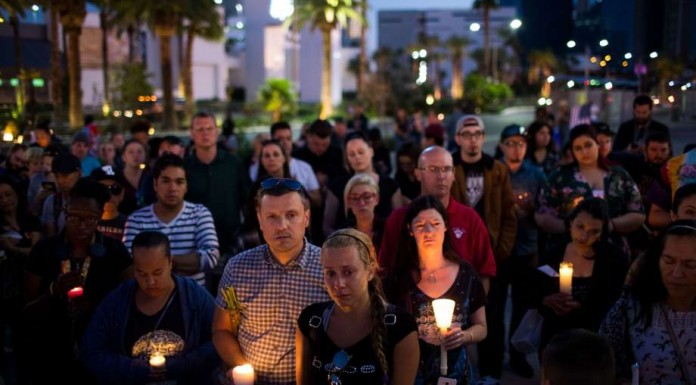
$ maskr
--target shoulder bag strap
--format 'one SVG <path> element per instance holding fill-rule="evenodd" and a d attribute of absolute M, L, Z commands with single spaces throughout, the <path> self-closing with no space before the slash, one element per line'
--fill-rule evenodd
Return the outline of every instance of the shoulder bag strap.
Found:
<path fill-rule="evenodd" d="M 686 361 L 683 355 L 683 352 L 676 336 L 664 305 L 661 303 L 660 308 L 666 324 L 674 350 L 675 350 L 681 372 L 686 384 L 693 384 L 690 377 L 689 373 L 687 369 Z"/>

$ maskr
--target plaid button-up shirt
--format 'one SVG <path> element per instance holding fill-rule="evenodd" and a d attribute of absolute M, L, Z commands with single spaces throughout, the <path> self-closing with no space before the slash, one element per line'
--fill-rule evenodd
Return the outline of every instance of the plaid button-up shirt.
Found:
<path fill-rule="evenodd" d="M 241 308 L 241 317 L 237 338 L 242 351 L 248 361 L 254 368 L 258 385 L 282 385 L 295 383 L 295 330 L 300 313 L 308 305 L 330 299 L 323 286 L 323 275 L 320 260 L 320 248 L 310 244 L 305 240 L 305 246 L 299 256 L 286 265 L 280 264 L 272 255 L 267 245 L 262 245 L 241 253 L 229 260 L 220 282 L 216 303 L 223 309 L 229 310 L 227 303 L 222 295 L 223 290 L 233 288 Z"/>

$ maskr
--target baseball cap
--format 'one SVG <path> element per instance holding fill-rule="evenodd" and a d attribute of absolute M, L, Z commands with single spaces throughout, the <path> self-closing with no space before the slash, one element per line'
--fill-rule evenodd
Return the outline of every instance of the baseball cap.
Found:
<path fill-rule="evenodd" d="M 445 130 L 443 126 L 439 124 L 435 123 L 427 126 L 424 131 L 425 137 L 430 138 L 438 139 L 440 140 L 444 140 L 444 136 Z"/>
<path fill-rule="evenodd" d="M 526 137 L 527 131 L 525 127 L 517 124 L 513 124 L 507 126 L 502 130 L 500 140 L 502 142 L 511 137 L 516 136 Z"/>
<path fill-rule="evenodd" d="M 73 136 L 72 143 L 81 142 L 82 142 L 87 145 L 89 145 L 89 139 L 86 133 L 84 132 L 79 132 Z"/>
<path fill-rule="evenodd" d="M 477 126 L 484 130 L 486 129 L 482 120 L 479 116 L 475 115 L 464 115 L 457 121 L 456 128 L 457 133 L 464 127 L 473 126 Z"/>
<path fill-rule="evenodd" d="M 121 171 L 117 169 L 110 165 L 106 165 L 99 168 L 93 170 L 90 176 L 91 179 L 97 182 L 104 180 L 112 180 L 121 185 L 121 186 L 125 186 L 125 179 Z"/>
<path fill-rule="evenodd" d="M 52 172 L 59 174 L 69 174 L 81 170 L 81 161 L 77 157 L 73 155 L 68 153 L 64 153 L 57 156 L 52 160 Z"/>

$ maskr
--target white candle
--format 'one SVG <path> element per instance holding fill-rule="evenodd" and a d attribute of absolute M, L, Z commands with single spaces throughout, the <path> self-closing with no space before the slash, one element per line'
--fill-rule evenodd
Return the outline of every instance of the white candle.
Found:
<path fill-rule="evenodd" d="M 232 369 L 232 375 L 233 381 L 235 385 L 254 385 L 254 371 L 253 367 L 249 364 L 245 364 L 243 365 L 237 366 Z"/>
<path fill-rule="evenodd" d="M 572 294 L 572 284 L 573 268 L 573 264 L 569 262 L 560 262 L 559 272 L 560 288 L 560 292 L 570 294 Z"/>
<path fill-rule="evenodd" d="M 451 322 L 455 305 L 455 301 L 448 299 L 437 299 L 432 302 L 433 309 L 437 325 L 443 334 L 447 332 L 447 329 L 451 326 Z M 447 363 L 447 351 L 443 342 L 441 345 L 441 358 L 440 367 L 441 375 L 446 375 L 448 370 Z"/>
<path fill-rule="evenodd" d="M 634 385 L 639 385 L 639 365 L 637 362 L 632 365 L 632 380 L 631 384 Z"/>
<path fill-rule="evenodd" d="M 166 359 L 164 355 L 158 352 L 156 352 L 151 354 L 149 361 L 150 366 L 157 368 L 162 367 L 166 364 Z"/>

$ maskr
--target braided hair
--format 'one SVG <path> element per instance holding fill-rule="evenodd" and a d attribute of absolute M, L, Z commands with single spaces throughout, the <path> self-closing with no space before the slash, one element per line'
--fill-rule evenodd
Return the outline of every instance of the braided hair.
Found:
<path fill-rule="evenodd" d="M 382 383 L 386 385 L 388 382 L 389 367 L 385 352 L 385 347 L 386 343 L 385 338 L 387 331 L 385 319 L 387 304 L 381 281 L 378 275 L 379 266 L 376 259 L 376 253 L 369 236 L 353 228 L 347 228 L 338 230 L 331 234 L 326 240 L 322 246 L 322 250 L 349 247 L 354 248 L 358 253 L 359 258 L 367 270 L 373 272 L 373 277 L 368 283 L 368 291 L 370 298 L 370 309 L 373 326 L 371 332 L 372 347 L 377 357 L 383 372 L 383 378 Z"/>

